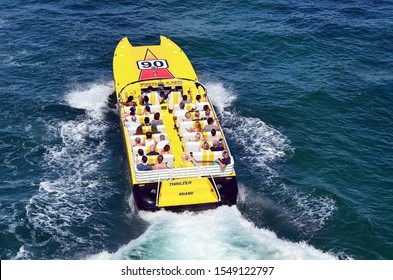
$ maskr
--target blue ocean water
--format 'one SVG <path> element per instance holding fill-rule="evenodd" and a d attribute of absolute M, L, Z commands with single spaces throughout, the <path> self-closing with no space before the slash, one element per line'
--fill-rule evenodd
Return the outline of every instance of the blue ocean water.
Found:
<path fill-rule="evenodd" d="M 131 1 L 4 1 L 0 3 L 0 259 L 330 259 L 393 259 L 393 26 L 392 1 L 227 1 Z M 168 36 L 187 53 L 201 81 L 205 84 L 220 116 L 232 151 L 235 155 L 240 191 L 239 204 L 235 207 L 225 207 L 200 213 L 135 213 L 131 200 L 130 182 L 116 110 L 107 104 L 113 90 L 112 55 L 118 41 L 126 35 L 134 45 L 158 44 L 160 34 Z"/>

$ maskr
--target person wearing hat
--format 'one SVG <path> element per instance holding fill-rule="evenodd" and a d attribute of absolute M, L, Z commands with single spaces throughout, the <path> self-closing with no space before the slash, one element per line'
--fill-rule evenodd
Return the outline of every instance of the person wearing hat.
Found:
<path fill-rule="evenodd" d="M 231 163 L 231 158 L 230 158 L 227 150 L 224 150 L 222 154 L 223 158 L 218 158 L 215 162 L 219 164 L 221 168 L 225 168 L 227 165 Z"/>

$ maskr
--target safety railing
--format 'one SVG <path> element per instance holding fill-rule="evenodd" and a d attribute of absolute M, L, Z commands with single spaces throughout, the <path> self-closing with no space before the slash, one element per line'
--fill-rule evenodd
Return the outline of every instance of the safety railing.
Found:
<path fill-rule="evenodd" d="M 169 180 L 181 178 L 186 178 L 212 176 L 221 176 L 230 175 L 234 170 L 234 164 L 232 163 L 223 168 L 218 165 L 208 166 L 199 166 L 187 168 L 177 168 L 158 170 L 144 171 L 140 171 L 136 169 L 135 164 L 134 167 L 135 179 L 139 182 L 156 182 L 165 180 Z"/>

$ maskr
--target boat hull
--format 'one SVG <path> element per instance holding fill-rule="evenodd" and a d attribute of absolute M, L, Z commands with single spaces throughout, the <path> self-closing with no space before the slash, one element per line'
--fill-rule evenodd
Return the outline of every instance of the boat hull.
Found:
<path fill-rule="evenodd" d="M 184 205 L 168 206 L 161 207 L 157 206 L 157 193 L 160 188 L 160 184 L 156 183 L 138 184 L 133 184 L 132 189 L 132 193 L 135 204 L 138 210 L 149 211 L 157 211 L 162 209 L 171 211 L 175 212 L 190 211 L 201 211 L 209 209 L 213 209 L 223 205 L 231 206 L 236 204 L 238 192 L 238 188 L 236 176 L 229 176 L 227 177 L 214 178 L 220 198 L 220 201 L 208 203 L 197 203 Z M 179 194 L 183 191 L 179 189 Z M 208 179 L 211 181 L 213 179 Z"/>

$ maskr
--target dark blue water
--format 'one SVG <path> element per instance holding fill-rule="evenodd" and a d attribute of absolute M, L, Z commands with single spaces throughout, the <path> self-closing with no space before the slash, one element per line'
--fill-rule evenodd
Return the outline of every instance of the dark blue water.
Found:
<path fill-rule="evenodd" d="M 218 1 L 139 1 L 1 1 L 0 7 L 0 259 L 315 259 L 338 258 L 369 259 L 393 259 L 393 1 L 387 1 Z M 235 159 L 241 192 L 237 207 L 225 207 L 201 213 L 136 213 L 130 200 L 130 182 L 116 111 L 107 104 L 113 90 L 112 55 L 118 41 L 126 35 L 134 45 L 159 44 L 159 34 L 168 36 L 187 52 L 201 81 L 205 84 L 220 116 Z"/>

